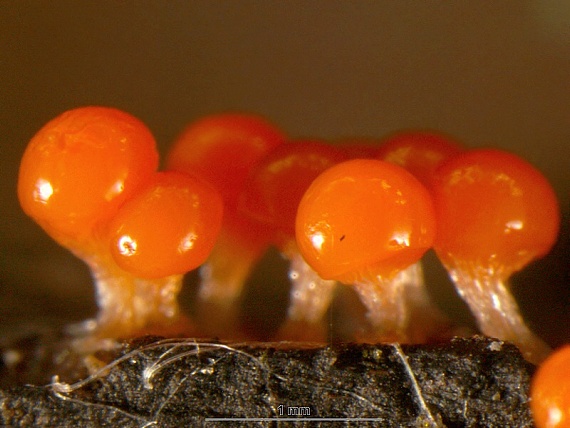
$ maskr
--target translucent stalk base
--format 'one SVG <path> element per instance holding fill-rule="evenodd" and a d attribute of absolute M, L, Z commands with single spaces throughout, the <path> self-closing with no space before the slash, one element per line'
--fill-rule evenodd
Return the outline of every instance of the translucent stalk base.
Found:
<path fill-rule="evenodd" d="M 448 268 L 449 274 L 455 284 L 457 291 L 470 308 L 477 321 L 479 328 L 483 334 L 503 340 L 512 342 L 517 345 L 527 360 L 534 363 L 538 363 L 544 360 L 551 351 L 550 347 L 531 331 L 524 322 L 517 304 L 504 282 L 495 275 L 490 274 L 487 270 L 481 269 L 475 272 L 453 268 Z"/>
<path fill-rule="evenodd" d="M 278 334 L 278 339 L 287 340 L 319 342 L 327 340 L 327 330 L 324 324 L 324 318 L 332 300 L 337 281 L 322 279 L 305 261 L 295 248 L 289 248 L 286 253 L 286 257 L 290 260 L 289 275 L 291 282 L 290 300 L 288 310 L 288 316 L 285 324 Z"/>
<path fill-rule="evenodd" d="M 253 267 L 263 252 L 263 248 L 251 248 L 240 245 L 236 243 L 224 245 L 224 242 L 219 242 L 215 247 L 205 264 L 200 267 L 200 274 L 201 280 L 198 292 L 198 296 L 201 300 L 208 301 L 215 301 L 221 304 L 232 305 L 234 301 L 238 299 L 242 293 L 243 287 Z"/>
<path fill-rule="evenodd" d="M 88 257 L 83 258 L 91 268 L 96 290 L 96 297 L 99 310 L 96 319 L 83 322 L 81 326 L 70 329 L 86 347 L 90 339 L 98 340 L 124 338 L 145 334 L 178 334 L 194 332 L 193 327 L 189 320 L 181 316 L 177 298 L 182 286 L 183 275 L 175 275 L 157 279 L 147 279 L 139 278 L 123 270 L 116 265 L 110 256 L 104 257 Z"/>
<path fill-rule="evenodd" d="M 239 335 L 239 314 L 240 302 L 244 286 L 253 268 L 266 248 L 265 245 L 257 247 L 240 245 L 236 242 L 219 241 L 205 264 L 201 266 L 199 271 L 201 280 L 198 291 L 198 300 L 197 315 L 200 322 L 209 335 L 224 338 L 230 337 L 235 338 Z"/>
<path fill-rule="evenodd" d="M 337 282 L 333 280 L 324 280 L 308 265 L 300 254 L 293 254 L 290 259 L 289 277 L 292 284 L 288 314 L 289 319 L 296 320 L 305 320 L 311 323 L 317 323 L 321 321 L 330 306 Z"/>
<path fill-rule="evenodd" d="M 388 280 L 378 277 L 374 280 L 363 281 L 353 284 L 362 302 L 367 309 L 367 315 L 372 327 L 370 332 L 361 337 L 362 340 L 375 342 L 388 341 L 422 343 L 432 339 L 446 336 L 450 330 L 449 323 L 431 300 L 425 288 L 421 261 L 403 270 L 393 278 Z"/>

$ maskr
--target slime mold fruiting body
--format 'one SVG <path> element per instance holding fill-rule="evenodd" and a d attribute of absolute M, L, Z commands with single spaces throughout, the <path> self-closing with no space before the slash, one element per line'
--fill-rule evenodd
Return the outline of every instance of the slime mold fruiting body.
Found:
<path fill-rule="evenodd" d="M 335 281 L 324 280 L 308 265 L 299 253 L 295 240 L 295 222 L 298 205 L 304 193 L 314 179 L 326 169 L 346 159 L 343 151 L 317 140 L 294 140 L 281 145 L 273 150 L 258 163 L 250 174 L 240 201 L 240 209 L 247 215 L 271 229 L 271 241 L 290 262 L 289 277 L 292 284 L 287 320 L 281 331 L 280 337 L 287 339 L 322 341 L 326 337 L 322 323 L 323 317 L 330 304 L 334 292 Z"/>
<path fill-rule="evenodd" d="M 174 143 L 169 151 L 167 159 L 167 169 L 195 174 L 212 184 L 221 194 L 224 205 L 224 218 L 219 238 L 209 258 L 200 270 L 201 281 L 198 293 L 200 299 L 199 312 L 206 328 L 211 334 L 224 337 L 237 335 L 237 309 L 243 286 L 255 264 L 269 245 L 267 230 L 260 224 L 241 214 L 236 207 L 246 179 L 249 172 L 262 157 L 271 150 L 284 142 L 285 136 L 278 128 L 260 116 L 240 113 L 224 113 L 205 117 L 188 125 Z"/>
<path fill-rule="evenodd" d="M 555 350 L 540 366 L 533 376 L 531 383 L 530 395 L 531 397 L 530 405 L 537 428 L 570 428 L 570 345 L 566 344 L 560 348 Z"/>
<path fill-rule="evenodd" d="M 369 319 L 374 327 L 370 340 L 411 340 L 416 334 L 408 323 L 413 305 L 411 301 L 405 298 L 405 282 L 398 277 L 405 269 L 417 262 L 432 245 L 435 234 L 435 215 L 430 195 L 417 179 L 401 167 L 377 160 L 350 160 L 328 169 L 315 180 L 305 194 L 299 206 L 296 223 L 296 233 L 299 249 L 306 260 L 322 278 L 341 281 L 346 284 L 353 284 L 367 309 Z M 422 287 L 416 291 L 422 294 L 426 292 Z"/>
<path fill-rule="evenodd" d="M 480 329 L 484 334 L 516 343 L 529 361 L 539 362 L 551 352 L 546 344 L 530 331 L 523 320 L 516 302 L 510 293 L 506 281 L 511 274 L 521 269 L 533 260 L 546 254 L 555 243 L 559 231 L 560 216 L 556 196 L 546 179 L 531 165 L 517 156 L 503 151 L 492 149 L 478 149 L 454 156 L 437 170 L 432 187 L 437 216 L 438 230 L 434 247 L 439 258 L 446 267 L 460 294 L 470 307 L 477 320 Z"/>
<path fill-rule="evenodd" d="M 276 339 L 324 341 L 328 335 L 323 320 L 338 281 L 354 286 L 367 310 L 369 325 L 356 335 L 359 340 L 425 342 L 449 335 L 449 323 L 432 303 L 424 285 L 420 261 L 424 253 L 433 247 L 478 321 L 482 333 L 516 343 L 530 362 L 541 362 L 551 350 L 525 324 L 505 282 L 511 274 L 549 251 L 557 237 L 560 220 L 558 203 L 550 185 L 538 171 L 515 155 L 489 149 L 465 151 L 458 143 L 441 134 L 419 131 L 399 133 L 382 140 L 379 149 L 365 139 L 341 140 L 337 148 L 316 140 L 287 140 L 281 131 L 259 116 L 244 114 L 219 114 L 195 121 L 181 134 L 169 153 L 166 172 L 157 172 L 158 157 L 153 136 L 143 123 L 127 113 L 107 107 L 84 107 L 68 111 L 46 124 L 30 141 L 20 167 L 18 194 L 23 210 L 55 240 L 86 262 L 93 272 L 99 309 L 96 319 L 82 324 L 76 345 L 100 348 L 101 340 L 149 333 L 207 335 L 235 339 L 245 335 L 238 323 L 240 293 L 251 270 L 269 246 L 274 244 L 290 262 L 291 289 L 288 316 Z M 177 301 L 184 274 L 202 264 L 197 311 L 201 330 L 182 314 Z"/>
<path fill-rule="evenodd" d="M 22 208 L 32 218 L 54 239 L 87 263 L 91 269 L 95 282 L 99 312 L 95 321 L 83 323 L 82 332 L 97 338 L 114 338 L 134 335 L 146 331 L 161 332 L 181 321 L 176 300 L 184 270 L 159 267 L 151 275 L 126 265 L 113 259 L 109 227 L 112 222 L 130 223 L 134 219 L 125 213 L 126 204 L 138 196 L 140 191 L 156 180 L 158 159 L 154 138 L 145 125 L 133 116 L 115 109 L 103 107 L 82 107 L 64 113 L 46 124 L 31 140 L 21 162 L 18 186 L 18 194 Z M 152 223 L 142 221 L 138 231 L 155 227 Z M 161 244 L 149 258 L 157 257 L 165 248 Z M 201 183 L 206 192 L 215 192 L 208 185 Z M 133 250 L 138 243 L 134 241 L 129 244 Z M 156 211 L 151 215 L 160 216 L 163 212 Z M 212 198 L 220 198 L 215 193 Z"/>
<path fill-rule="evenodd" d="M 174 172 L 159 172 L 154 175 L 144 187 L 131 199 L 124 204 L 108 226 L 111 255 L 116 265 L 136 278 L 135 283 L 140 291 L 134 291 L 133 297 L 121 300 L 130 301 L 141 306 L 141 310 L 128 312 L 135 316 L 143 311 L 151 313 L 136 323 L 139 330 L 144 327 L 143 322 L 151 326 L 167 325 L 178 318 L 179 310 L 176 297 L 181 287 L 184 274 L 200 266 L 207 258 L 212 250 L 221 226 L 223 207 L 220 196 L 210 185 L 196 177 Z M 126 284 L 118 285 L 114 283 L 122 275 L 116 275 L 112 278 L 107 277 L 110 282 L 105 289 L 105 293 L 124 292 Z M 127 315 L 122 309 L 123 317 Z"/>
<path fill-rule="evenodd" d="M 430 188 L 434 174 L 438 167 L 448 159 L 464 150 L 460 143 L 453 138 L 438 132 L 423 130 L 408 130 L 394 133 L 382 139 L 376 153 L 375 158 L 400 166 L 415 176 L 426 188 Z M 428 297 L 427 293 L 418 291 L 424 289 L 424 280 L 422 259 L 404 270 L 400 275 L 400 279 L 408 284 L 406 291 L 410 298 L 414 299 L 417 307 L 416 314 L 423 314 L 423 321 L 430 325 L 441 324 L 445 318 L 439 310 Z"/>

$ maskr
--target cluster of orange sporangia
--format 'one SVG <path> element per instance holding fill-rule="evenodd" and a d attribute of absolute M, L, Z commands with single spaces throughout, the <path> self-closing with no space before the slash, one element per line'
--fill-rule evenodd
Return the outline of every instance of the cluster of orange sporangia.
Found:
<path fill-rule="evenodd" d="M 559 206 L 552 188 L 540 172 L 519 156 L 496 149 L 467 149 L 445 134 L 421 131 L 398 132 L 377 142 L 350 140 L 334 145 L 318 140 L 293 140 L 261 116 L 237 113 L 208 116 L 190 124 L 172 145 L 162 171 L 158 171 L 158 155 L 153 136 L 141 121 L 127 113 L 108 107 L 83 107 L 65 112 L 46 124 L 30 141 L 22 160 L 17 192 L 23 209 L 56 241 L 85 261 L 93 271 L 99 308 L 96 322 L 86 323 L 86 337 L 117 338 L 153 332 L 204 336 L 180 310 L 176 299 L 185 273 L 201 266 L 199 300 L 217 309 L 205 316 L 227 320 L 227 340 L 236 334 L 231 315 L 249 273 L 269 246 L 276 246 L 290 262 L 291 296 L 287 321 L 276 338 L 318 341 L 327 338 L 322 320 L 338 282 L 354 287 L 366 308 L 369 324 L 357 340 L 372 341 L 392 340 L 419 343 L 431 340 L 451 325 L 430 300 L 422 279 L 421 258 L 432 247 L 471 309 L 483 334 L 515 342 L 529 361 L 541 361 L 551 351 L 526 325 L 506 283 L 510 275 L 549 251 L 556 240 L 560 224 Z"/>

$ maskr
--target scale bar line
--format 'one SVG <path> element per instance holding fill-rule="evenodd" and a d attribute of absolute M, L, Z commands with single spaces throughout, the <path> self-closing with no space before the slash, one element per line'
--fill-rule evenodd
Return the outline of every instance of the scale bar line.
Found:
<path fill-rule="evenodd" d="M 253 422 L 278 421 L 285 422 L 308 422 L 306 421 L 315 422 L 319 421 L 322 422 L 371 422 L 386 421 L 382 418 L 324 418 L 314 417 L 292 418 L 275 417 L 255 418 L 221 418 L 211 417 L 209 418 L 205 418 L 205 422 L 244 422 L 248 421 Z"/>

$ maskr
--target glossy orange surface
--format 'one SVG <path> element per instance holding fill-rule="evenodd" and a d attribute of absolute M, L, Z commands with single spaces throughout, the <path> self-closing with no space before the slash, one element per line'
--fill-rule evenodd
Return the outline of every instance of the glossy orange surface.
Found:
<path fill-rule="evenodd" d="M 167 169 L 191 173 L 209 181 L 220 192 L 225 204 L 231 207 L 235 205 L 243 184 L 250 170 L 260 158 L 270 150 L 283 142 L 285 138 L 284 134 L 275 126 L 261 117 L 247 114 L 229 113 L 205 117 L 189 125 L 176 140 L 168 154 L 166 165 Z"/>
<path fill-rule="evenodd" d="M 378 274 L 387 280 L 404 268 L 416 262 L 431 247 L 435 234 L 435 216 L 430 195 L 421 183 L 411 174 L 399 166 L 377 160 L 351 160 L 337 165 L 327 170 L 314 181 L 303 197 L 298 210 L 296 225 L 297 242 L 304 259 L 325 279 L 336 279 L 346 283 L 351 283 L 362 279 L 373 280 Z"/>
<path fill-rule="evenodd" d="M 445 135 L 429 131 L 410 131 L 393 134 L 382 141 L 380 146 L 377 151 L 377 158 L 404 167 L 421 181 L 426 186 L 430 185 L 434 172 L 441 163 L 450 157 L 463 151 L 461 145 L 450 137 Z"/>
<path fill-rule="evenodd" d="M 20 167 L 18 186 L 18 196 L 23 210 L 46 230 L 54 239 L 67 246 L 73 242 L 89 240 L 97 223 L 109 220 L 119 208 L 158 167 L 158 156 L 154 139 L 147 127 L 135 117 L 116 109 L 103 107 L 84 107 L 68 111 L 49 122 L 32 138 L 23 156 Z"/>
<path fill-rule="evenodd" d="M 250 174 L 246 183 L 239 206 L 240 210 L 252 218 L 257 220 L 276 229 L 291 239 L 295 237 L 295 221 L 298 205 L 304 193 L 316 177 L 327 168 L 347 159 L 346 155 L 339 149 L 320 141 L 312 140 L 299 140 L 288 142 L 274 149 L 257 164 Z"/>
<path fill-rule="evenodd" d="M 479 149 L 466 152 L 454 157 L 440 167 L 436 173 L 433 189 L 438 225 L 435 249 L 441 260 L 448 265 L 458 265 L 486 268 L 491 273 L 506 279 L 512 272 L 519 270 L 532 260 L 548 253 L 558 237 L 560 217 L 557 199 L 551 186 L 542 174 L 530 164 L 516 155 L 495 149 Z"/>
<path fill-rule="evenodd" d="M 534 420 L 537 428 L 570 428 L 570 345 L 565 345 L 553 353 L 543 362 L 534 375 L 531 384 L 531 388 L 530 392 L 531 398 L 530 404 Z"/>
<path fill-rule="evenodd" d="M 143 278 L 157 278 L 175 274 L 181 274 L 194 269 L 204 262 L 212 250 L 220 230 L 223 209 L 221 198 L 212 186 L 198 178 L 177 172 L 162 172 L 156 174 L 149 184 L 123 206 L 110 224 L 110 248 L 112 256 L 121 268 Z"/>

